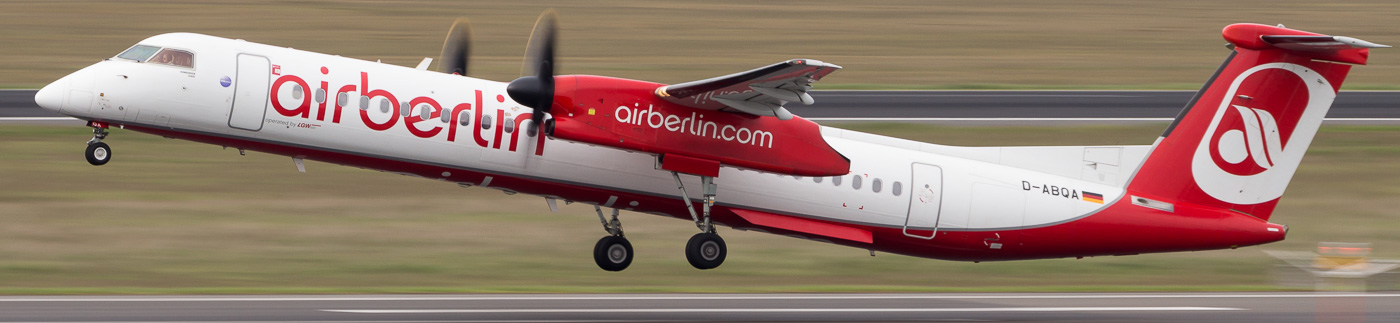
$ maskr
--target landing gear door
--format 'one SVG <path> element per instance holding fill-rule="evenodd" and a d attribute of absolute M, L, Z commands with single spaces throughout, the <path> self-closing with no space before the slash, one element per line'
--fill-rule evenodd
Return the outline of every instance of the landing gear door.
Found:
<path fill-rule="evenodd" d="M 912 179 L 910 204 L 905 224 L 903 230 L 904 235 L 922 239 L 933 239 L 936 234 L 941 210 L 942 187 L 941 168 L 933 165 L 914 163 L 912 167 Z"/>
<path fill-rule="evenodd" d="M 231 106 L 228 125 L 233 128 L 254 131 L 259 131 L 262 127 L 269 99 L 271 68 L 270 62 L 266 57 L 246 54 L 238 54 L 237 59 L 237 73 L 235 77 L 234 94 Z"/>

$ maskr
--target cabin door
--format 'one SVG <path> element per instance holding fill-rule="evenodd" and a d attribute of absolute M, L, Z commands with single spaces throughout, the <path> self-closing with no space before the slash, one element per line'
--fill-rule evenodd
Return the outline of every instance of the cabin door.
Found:
<path fill-rule="evenodd" d="M 234 84 L 234 95 L 232 100 L 228 123 L 230 127 L 244 130 L 257 131 L 261 129 L 269 100 L 271 69 L 270 61 L 266 57 L 240 53 L 237 57 L 236 72 Z"/>

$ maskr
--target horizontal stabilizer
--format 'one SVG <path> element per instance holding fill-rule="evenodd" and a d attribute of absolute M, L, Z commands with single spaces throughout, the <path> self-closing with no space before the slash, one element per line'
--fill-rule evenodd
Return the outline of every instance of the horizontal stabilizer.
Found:
<path fill-rule="evenodd" d="M 1264 35 L 1261 39 L 1277 47 L 1293 50 L 1308 51 L 1333 51 L 1356 48 L 1389 48 L 1391 46 L 1372 43 L 1367 41 L 1350 37 L 1340 36 L 1297 36 L 1275 35 Z"/>
<path fill-rule="evenodd" d="M 1365 65 L 1369 56 L 1369 48 L 1386 48 L 1390 47 L 1351 37 L 1325 35 L 1280 27 L 1257 24 L 1232 24 L 1223 30 L 1223 37 L 1235 46 L 1251 50 L 1261 50 L 1280 49 L 1313 59 L 1325 61 Z"/>

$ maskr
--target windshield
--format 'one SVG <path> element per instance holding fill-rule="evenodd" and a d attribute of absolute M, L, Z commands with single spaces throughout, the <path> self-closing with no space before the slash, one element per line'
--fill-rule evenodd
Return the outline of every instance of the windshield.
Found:
<path fill-rule="evenodd" d="M 136 45 L 116 57 L 120 58 L 145 63 L 149 63 L 188 68 L 193 68 L 194 54 L 190 51 L 144 45 Z"/>
<path fill-rule="evenodd" d="M 136 45 L 116 57 L 140 62 L 144 62 L 157 52 L 160 48 L 158 47 L 142 45 Z"/>
<path fill-rule="evenodd" d="M 193 54 L 187 51 L 171 49 L 164 49 L 157 54 L 147 62 L 190 68 L 193 68 Z"/>

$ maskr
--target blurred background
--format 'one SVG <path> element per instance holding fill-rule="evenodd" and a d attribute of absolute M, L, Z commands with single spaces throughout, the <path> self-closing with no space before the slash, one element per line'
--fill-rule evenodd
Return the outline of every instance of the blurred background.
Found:
<path fill-rule="evenodd" d="M 0 293 L 172 293 L 596 291 L 983 291 L 1264 290 L 1291 288 L 1274 280 L 1285 266 L 1261 250 L 1313 251 L 1323 241 L 1366 242 L 1375 258 L 1400 258 L 1400 166 L 1400 125 L 1324 126 L 1271 220 L 1291 226 L 1288 240 L 1265 246 L 1224 251 L 972 264 L 888 255 L 759 233 L 726 231 L 731 257 L 719 270 L 696 271 L 685 262 L 681 250 L 694 228 L 687 222 L 633 213 L 622 215 L 639 257 L 627 271 L 614 274 L 597 269 L 590 259 L 593 243 L 603 235 L 590 208 L 573 204 L 551 214 L 542 199 L 315 162 L 302 174 L 284 157 L 234 151 L 118 130 L 110 138 L 119 160 L 102 168 L 87 166 L 80 154 L 88 128 L 0 124 Z M 819 89 L 1197 89 L 1228 53 L 1218 31 L 1230 23 L 1254 22 L 1355 37 L 1383 44 L 1400 45 L 1400 3 L 1388 1 L 878 1 L 859 4 L 843 1 L 605 1 L 557 1 L 4 1 L 0 6 L 0 88 L 33 89 L 118 52 L 147 37 L 166 32 L 195 32 L 407 66 L 437 55 L 453 18 L 468 17 L 473 27 L 471 76 L 504 81 L 517 77 L 530 30 L 542 10 L 556 8 L 561 21 L 560 73 L 595 74 L 676 83 L 736 72 L 791 58 L 815 58 L 846 67 L 815 85 Z M 1166 123 L 1088 126 L 985 126 L 837 123 L 828 125 L 936 143 L 959 145 L 1047 145 L 1150 144 Z M 1355 69 L 1344 90 L 1400 90 L 1400 51 L 1376 50 L 1369 66 Z"/>
<path fill-rule="evenodd" d="M 1398 1 L 1033 1 L 871 1 L 858 4 L 842 1 L 285 1 L 8 1 L 0 2 L 0 86 L 35 88 L 100 59 L 110 57 L 150 35 L 177 31 L 195 32 L 402 65 L 415 65 L 423 56 L 437 57 L 448 28 L 456 17 L 469 17 L 473 27 L 473 76 L 507 81 L 519 76 L 521 60 L 531 28 L 542 10 L 555 7 L 561 16 L 561 73 L 601 74 L 671 84 L 735 72 L 791 58 L 816 58 L 846 67 L 820 85 L 819 89 L 854 88 L 950 88 L 1017 87 L 1163 88 L 1196 89 L 1226 55 L 1219 31 L 1230 23 L 1284 24 L 1290 27 L 1355 37 L 1383 44 L 1400 44 L 1394 20 L 1400 13 Z M 1370 67 L 1357 70 L 1348 81 L 1348 88 L 1394 87 L 1400 55 L 1378 54 Z"/>

